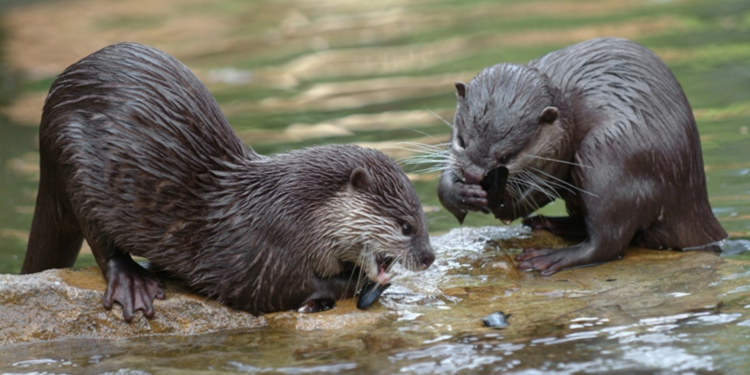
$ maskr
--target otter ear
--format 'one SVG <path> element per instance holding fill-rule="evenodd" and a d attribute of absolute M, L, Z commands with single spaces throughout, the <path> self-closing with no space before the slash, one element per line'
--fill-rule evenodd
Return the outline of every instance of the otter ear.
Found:
<path fill-rule="evenodd" d="M 550 124 L 552 123 L 558 118 L 559 114 L 558 109 L 554 107 L 550 106 L 551 107 L 546 107 L 542 112 L 540 119 L 540 122 L 546 124 Z"/>
<path fill-rule="evenodd" d="M 369 180 L 370 178 L 369 173 L 366 169 L 361 167 L 356 167 L 352 172 L 350 176 L 349 181 L 353 188 L 357 190 L 365 190 L 369 184 Z"/>
<path fill-rule="evenodd" d="M 464 82 L 460 82 L 460 81 L 455 83 L 455 86 L 457 90 L 457 96 L 462 99 L 464 99 L 466 94 L 467 88 L 466 84 Z"/>

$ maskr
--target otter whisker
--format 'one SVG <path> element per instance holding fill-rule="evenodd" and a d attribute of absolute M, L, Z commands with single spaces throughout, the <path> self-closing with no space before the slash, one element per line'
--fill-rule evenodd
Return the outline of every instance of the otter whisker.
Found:
<path fill-rule="evenodd" d="M 441 117 L 441 116 L 429 109 L 425 109 L 434 116 L 439 119 L 448 126 L 452 129 L 453 129 L 453 124 L 445 119 Z"/>
<path fill-rule="evenodd" d="M 366 243 L 363 248 L 358 257 L 357 263 L 359 270 L 359 272 L 355 286 L 355 291 L 359 291 L 361 286 L 360 284 L 363 279 L 362 275 L 364 271 L 364 267 L 362 266 L 364 263 L 364 259 L 374 256 L 373 252 L 370 247 L 369 243 Z"/>
<path fill-rule="evenodd" d="M 451 217 L 447 215 L 443 215 L 439 216 L 431 217 L 427 218 L 428 222 L 431 221 L 448 217 Z"/>
<path fill-rule="evenodd" d="M 528 177 L 524 178 L 523 174 L 520 173 L 513 176 L 509 181 L 510 185 L 514 186 L 515 190 L 518 194 L 517 202 L 521 204 L 528 210 L 532 212 L 537 210 L 540 208 L 536 201 L 532 198 L 534 197 L 530 194 L 526 194 L 526 190 L 527 191 L 531 189 L 536 190 L 533 185 L 534 182 L 528 181 Z M 528 188 L 521 191 L 521 185 L 525 186 Z M 515 205 L 513 205 L 514 211 L 514 216 L 516 216 Z M 542 188 L 540 192 L 547 194 Z"/>
<path fill-rule="evenodd" d="M 598 198 L 598 195 L 595 194 L 578 187 L 557 177 L 556 177 L 538 169 L 537 168 L 529 167 L 529 168 L 549 177 L 554 180 L 558 181 L 566 186 L 581 192 Z"/>
<path fill-rule="evenodd" d="M 401 148 L 404 150 L 416 152 L 422 152 L 422 150 L 437 151 L 447 151 L 447 147 L 451 144 L 449 143 L 441 143 L 439 142 L 434 144 L 404 141 L 395 143 L 391 146 L 385 148 L 388 149 L 397 149 L 400 147 L 408 146 L 413 148 Z"/>
<path fill-rule="evenodd" d="M 412 128 L 404 127 L 404 129 L 413 131 L 420 134 L 424 135 L 436 141 L 437 142 L 439 142 L 439 140 L 433 136 L 423 131 Z"/>
<path fill-rule="evenodd" d="M 580 167 L 593 169 L 593 167 L 584 165 L 579 163 L 572 162 L 556 159 L 543 157 L 535 155 L 528 154 L 524 154 L 521 156 L 526 157 L 528 157 L 538 159 L 566 164 Z"/>
<path fill-rule="evenodd" d="M 534 174 L 527 171 L 521 171 L 522 176 L 527 179 L 528 186 L 536 190 L 541 192 L 545 195 L 552 200 L 559 199 L 561 198 L 559 194 L 556 190 L 552 188 L 543 180 Z M 542 184 L 550 188 L 551 192 L 543 188 Z"/>
<path fill-rule="evenodd" d="M 544 184 L 549 187 L 557 193 L 558 198 L 563 199 L 559 194 L 557 189 L 561 189 L 566 191 L 574 195 L 576 195 L 575 191 L 566 186 L 552 180 L 546 180 L 535 174 L 528 172 L 537 181 Z"/>
<path fill-rule="evenodd" d="M 439 167 L 438 166 L 434 167 L 431 167 L 419 169 L 415 167 L 416 168 L 409 169 L 409 173 L 417 174 L 420 175 L 424 175 L 439 172 L 441 172 L 445 170 L 449 170 L 451 169 L 447 166 L 443 166 Z"/>

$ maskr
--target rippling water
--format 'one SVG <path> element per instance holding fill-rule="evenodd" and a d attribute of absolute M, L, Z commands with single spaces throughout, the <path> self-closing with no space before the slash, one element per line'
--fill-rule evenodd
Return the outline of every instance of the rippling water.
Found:
<path fill-rule="evenodd" d="M 8 103 L 0 116 L 0 272 L 15 273 L 20 269 L 33 210 L 38 174 L 36 135 L 41 104 L 55 74 L 78 59 L 107 44 L 127 39 L 153 45 L 180 58 L 206 82 L 242 139 L 261 153 L 274 153 L 320 143 L 353 142 L 382 149 L 395 158 L 414 156 L 413 147 L 398 142 L 437 144 L 447 140 L 448 128 L 440 118 L 451 120 L 455 103 L 453 81 L 468 81 L 484 67 L 500 62 L 525 62 L 557 48 L 599 35 L 631 38 L 655 50 L 673 70 L 693 106 L 701 135 L 711 205 L 731 238 L 724 246 L 725 267 L 716 269 L 702 290 L 692 291 L 664 279 L 665 290 L 647 289 L 664 299 L 663 305 L 650 298 L 647 307 L 619 316 L 614 310 L 588 306 L 580 314 L 542 309 L 528 311 L 514 302 L 531 296 L 534 302 L 593 298 L 585 280 L 560 281 L 548 286 L 542 278 L 514 271 L 509 256 L 533 236 L 520 226 L 502 227 L 488 216 L 470 215 L 466 227 L 434 240 L 441 253 L 436 265 L 420 276 L 406 273 L 385 293 L 378 308 L 396 311 L 399 316 L 386 327 L 363 327 L 360 332 L 291 332 L 268 329 L 187 337 L 113 341 L 74 340 L 5 347 L 0 354 L 0 371 L 70 373 L 199 371 L 209 373 L 523 373 L 744 373 L 749 364 L 750 290 L 745 263 L 750 257 L 750 5 L 745 1 L 484 1 L 392 0 L 384 2 L 318 1 L 165 1 L 129 0 L 112 3 L 80 0 L 16 5 L 0 14 L 6 34 L 0 68 L 0 104 Z M 436 174 L 412 175 L 435 235 L 457 227 L 456 220 L 440 208 L 436 195 Z M 478 319 L 498 307 L 513 313 L 508 330 L 482 329 Z M 674 312 L 675 300 L 695 304 L 700 293 L 713 295 L 722 305 Z M 556 203 L 542 209 L 546 213 L 564 213 L 564 204 Z M 93 258 L 84 250 L 77 265 L 93 265 Z M 11 71 L 25 73 L 22 84 Z M 568 273 L 597 272 L 582 268 Z M 633 308 L 637 301 L 622 302 Z"/>

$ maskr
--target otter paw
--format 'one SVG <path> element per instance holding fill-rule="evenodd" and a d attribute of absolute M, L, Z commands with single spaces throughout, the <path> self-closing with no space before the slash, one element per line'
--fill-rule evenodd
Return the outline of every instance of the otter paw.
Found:
<path fill-rule="evenodd" d="M 332 299 L 323 298 L 325 299 L 313 299 L 309 300 L 304 303 L 299 307 L 297 311 L 301 313 L 312 313 L 324 311 L 329 310 L 335 306 L 335 301 Z"/>
<path fill-rule="evenodd" d="M 110 309 L 115 301 L 122 306 L 123 318 L 126 322 L 131 322 L 135 311 L 141 310 L 148 319 L 154 316 L 153 299 L 164 299 L 165 295 L 162 289 L 164 283 L 135 262 L 129 257 L 125 258 L 110 258 L 107 276 L 108 284 L 103 299 L 104 308 Z"/>
<path fill-rule="evenodd" d="M 480 211 L 488 205 L 487 192 L 483 190 L 480 185 L 466 184 L 460 184 L 459 193 L 459 207 L 471 211 Z"/>
<path fill-rule="evenodd" d="M 541 275 L 546 276 L 551 275 L 563 269 L 568 267 L 567 262 L 565 262 L 565 251 L 561 251 L 558 249 L 551 249 L 525 248 L 522 254 L 515 257 L 515 260 L 519 262 L 517 266 L 518 270 L 534 270 L 541 271 Z"/>

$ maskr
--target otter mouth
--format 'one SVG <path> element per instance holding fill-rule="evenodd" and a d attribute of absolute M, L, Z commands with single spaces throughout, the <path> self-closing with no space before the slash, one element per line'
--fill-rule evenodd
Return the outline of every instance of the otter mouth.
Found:
<path fill-rule="evenodd" d="M 374 256 L 374 260 L 376 265 L 377 273 L 374 279 L 370 278 L 375 282 L 381 284 L 386 284 L 389 282 L 392 275 L 388 273 L 396 258 L 385 254 L 380 253 Z"/>

